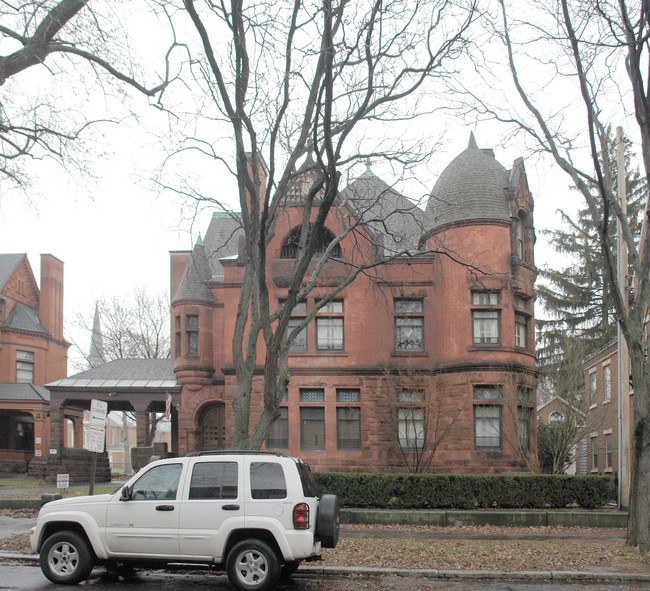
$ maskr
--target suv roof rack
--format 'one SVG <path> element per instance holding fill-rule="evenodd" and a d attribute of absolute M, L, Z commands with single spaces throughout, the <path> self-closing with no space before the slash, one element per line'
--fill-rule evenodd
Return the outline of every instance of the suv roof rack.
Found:
<path fill-rule="evenodd" d="M 279 457 L 288 457 L 285 453 L 276 451 L 256 450 L 202 450 L 188 453 L 186 457 L 192 457 L 208 455 L 271 455 Z"/>

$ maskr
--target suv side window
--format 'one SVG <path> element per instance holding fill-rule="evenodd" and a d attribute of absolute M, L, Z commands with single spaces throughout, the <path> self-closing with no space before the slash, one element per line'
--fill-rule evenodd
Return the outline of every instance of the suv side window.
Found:
<path fill-rule="evenodd" d="M 155 467 L 146 472 L 133 486 L 133 500 L 139 500 L 166 499 L 175 499 L 182 470 L 182 464 L 167 464 Z"/>
<path fill-rule="evenodd" d="M 281 465 L 277 463 L 265 462 L 251 462 L 250 469 L 251 495 L 253 499 L 282 499 L 287 497 L 287 490 L 284 472 Z"/>
<path fill-rule="evenodd" d="M 203 462 L 195 464 L 193 469 L 190 486 L 189 499 L 236 499 L 238 495 L 238 464 L 235 462 Z"/>
<path fill-rule="evenodd" d="M 317 495 L 316 484 L 309 466 L 301 461 L 296 462 L 301 481 L 304 496 L 309 497 L 316 497 Z"/>

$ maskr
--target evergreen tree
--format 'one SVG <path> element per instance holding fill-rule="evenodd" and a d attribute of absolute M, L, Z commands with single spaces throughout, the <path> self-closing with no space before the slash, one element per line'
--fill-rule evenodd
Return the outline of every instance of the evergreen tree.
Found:
<path fill-rule="evenodd" d="M 538 350 L 539 361 L 544 373 L 555 375 L 559 364 L 566 358 L 565 351 L 568 341 L 575 339 L 583 341 L 580 347 L 588 353 L 597 349 L 616 336 L 616 320 L 613 310 L 613 301 L 605 275 L 605 268 L 600 251 L 598 230 L 588 209 L 579 210 L 574 219 L 563 210 L 558 210 L 563 222 L 558 229 L 542 231 L 544 235 L 549 236 L 551 244 L 568 264 L 561 268 L 544 267 L 540 271 L 541 282 L 537 288 L 538 301 L 543 304 L 546 318 L 538 320 L 539 342 Z M 630 165 L 633 155 L 630 148 L 631 142 L 625 137 L 625 152 L 627 199 L 627 212 L 631 227 L 637 237 L 641 233 L 642 211 L 647 188 L 646 179 L 640 175 L 638 168 L 631 170 Z M 618 177 L 615 139 L 611 135 L 611 127 L 608 131 L 608 149 L 611 166 L 609 173 L 609 181 L 615 188 Z M 610 210 L 608 218 L 608 232 L 615 243 L 616 219 L 614 212 Z"/>

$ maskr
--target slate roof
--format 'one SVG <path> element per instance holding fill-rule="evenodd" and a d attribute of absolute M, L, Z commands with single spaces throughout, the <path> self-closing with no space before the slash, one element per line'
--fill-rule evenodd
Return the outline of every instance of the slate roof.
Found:
<path fill-rule="evenodd" d="M 16 267 L 26 255 L 25 253 L 17 253 L 15 254 L 0 254 L 0 289 L 4 286 Z"/>
<path fill-rule="evenodd" d="M 406 250 L 412 250 L 416 248 L 420 237 L 423 231 L 424 212 L 414 203 L 393 189 L 385 182 L 368 170 L 344 189 L 341 193 L 341 201 L 349 207 L 356 217 L 369 226 L 373 231 L 383 236 L 384 253 L 386 256 Z"/>
<path fill-rule="evenodd" d="M 50 398 L 50 392 L 44 388 L 36 386 L 32 384 L 22 383 L 0 383 L 0 400 L 44 401 L 49 402 Z"/>
<path fill-rule="evenodd" d="M 209 263 L 203 243 L 199 238 L 192 252 L 177 291 L 172 301 L 193 300 L 205 302 L 214 302 L 215 299 L 207 284 L 212 278 L 212 270 Z"/>
<path fill-rule="evenodd" d="M 20 302 L 16 302 L 9 314 L 6 320 L 2 325 L 3 327 L 45 334 L 50 334 L 42 325 L 40 321 L 38 310 L 28 306 Z"/>
<path fill-rule="evenodd" d="M 426 208 L 427 229 L 434 229 L 449 223 L 474 220 L 510 220 L 511 216 L 507 192 L 509 181 L 509 172 L 495 158 L 493 151 L 489 149 L 479 149 L 472 133 L 468 148 L 455 158 L 444 170 L 435 184 Z"/>
<path fill-rule="evenodd" d="M 221 258 L 231 257 L 238 254 L 238 244 L 240 236 L 244 236 L 244 232 L 240 220 L 240 214 L 220 213 L 214 213 L 204 239 L 204 243 L 205 251 L 212 274 L 213 279 L 218 280 L 222 279 L 224 274 L 223 267 L 220 261 Z"/>
<path fill-rule="evenodd" d="M 56 381 L 46 385 L 47 388 L 81 388 L 85 389 L 122 388 L 144 389 L 155 388 L 175 388 L 179 386 L 174 372 L 175 360 L 167 357 L 167 359 L 118 359 L 74 375 Z"/>

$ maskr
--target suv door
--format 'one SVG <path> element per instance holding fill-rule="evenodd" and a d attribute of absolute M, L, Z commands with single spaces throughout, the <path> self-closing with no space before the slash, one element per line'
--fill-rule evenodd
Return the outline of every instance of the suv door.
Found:
<path fill-rule="evenodd" d="M 182 501 L 180 512 L 179 542 L 181 555 L 186 558 L 205 559 L 220 558 L 222 546 L 225 540 L 224 528 L 231 529 L 243 527 L 244 513 L 242 499 L 242 463 L 239 459 L 223 457 L 216 458 L 202 457 L 190 463 L 189 484 L 187 498 Z"/>
<path fill-rule="evenodd" d="M 178 540 L 179 504 L 178 493 L 180 479 L 183 467 L 183 463 L 168 463 L 154 466 L 143 474 L 131 487 L 131 496 L 127 499 L 121 498 L 116 493 L 107 508 L 106 542 L 110 553 L 121 555 L 160 556 L 177 556 L 179 547 Z"/>

